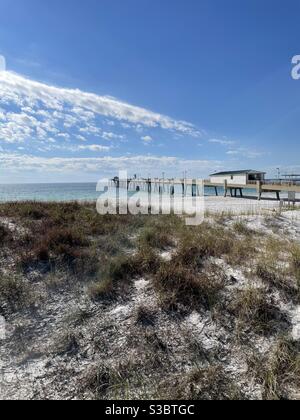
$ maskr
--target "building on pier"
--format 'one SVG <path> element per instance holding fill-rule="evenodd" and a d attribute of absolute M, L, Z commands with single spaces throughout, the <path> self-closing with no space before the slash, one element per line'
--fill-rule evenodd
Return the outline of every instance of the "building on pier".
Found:
<path fill-rule="evenodd" d="M 226 182 L 232 185 L 246 185 L 251 183 L 260 181 L 264 182 L 266 173 L 264 172 L 252 170 L 241 170 L 239 171 L 231 171 L 221 172 L 215 173 L 210 175 L 210 182 L 213 184 L 223 184 Z"/>

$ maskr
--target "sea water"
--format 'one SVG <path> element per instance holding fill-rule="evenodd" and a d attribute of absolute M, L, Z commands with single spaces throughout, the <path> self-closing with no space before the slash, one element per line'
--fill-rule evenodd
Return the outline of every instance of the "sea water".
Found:
<path fill-rule="evenodd" d="M 101 196 L 101 192 L 97 191 L 97 183 L 50 183 L 48 184 L 0 184 L 0 202 L 31 201 L 49 201 L 54 202 L 83 201 L 96 201 Z M 205 188 L 205 195 L 210 196 L 215 195 L 215 190 L 212 188 Z M 257 191 L 254 190 L 244 190 L 244 195 L 254 196 Z M 224 192 L 223 188 L 218 188 L 218 194 L 223 196 Z M 174 192 L 176 195 L 180 195 L 180 188 Z M 192 195 L 189 187 L 187 195 Z M 133 192 L 129 192 L 129 195 L 133 195 Z"/>

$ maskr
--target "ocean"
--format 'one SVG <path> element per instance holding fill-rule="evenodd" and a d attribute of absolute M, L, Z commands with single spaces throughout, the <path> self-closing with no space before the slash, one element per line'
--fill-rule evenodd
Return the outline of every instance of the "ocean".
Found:
<path fill-rule="evenodd" d="M 50 183 L 48 184 L 5 184 L 0 185 L 0 202 L 31 201 L 49 201 L 54 202 L 83 201 L 96 201 L 102 194 L 96 190 L 97 183 Z M 205 188 L 205 195 L 210 196 L 216 194 L 213 188 Z M 251 195 L 255 194 L 255 191 L 250 190 L 243 192 L 247 195 Z M 222 195 L 224 191 L 223 188 L 219 188 L 219 194 Z"/>
<path fill-rule="evenodd" d="M 48 184 L 5 184 L 0 185 L 0 202 L 29 201 L 50 201 L 54 202 L 77 201 L 95 201 L 99 197 L 100 193 L 96 191 L 96 183 L 50 183 Z"/>

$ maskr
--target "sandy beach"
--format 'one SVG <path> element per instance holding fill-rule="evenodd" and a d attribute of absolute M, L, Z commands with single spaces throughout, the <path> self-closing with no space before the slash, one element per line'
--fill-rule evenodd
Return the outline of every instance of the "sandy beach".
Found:
<path fill-rule="evenodd" d="M 276 200 L 270 196 L 259 200 L 255 197 L 250 197 L 238 198 L 218 196 L 192 197 L 186 197 L 176 196 L 172 199 L 165 194 L 161 198 L 157 195 L 152 195 L 150 201 L 147 194 L 138 194 L 129 198 L 128 205 L 128 211 L 133 214 L 140 212 L 146 215 L 151 206 L 151 213 L 156 214 L 161 211 L 164 214 L 169 214 L 173 210 L 178 216 L 183 214 L 192 215 L 196 213 L 204 215 L 211 214 L 238 215 L 256 215 L 274 213 L 289 210 L 292 206 L 296 209 L 300 209 L 300 202 L 293 203 L 288 203 L 287 198 L 284 198 L 280 201 Z M 101 197 L 98 201 L 98 208 L 102 215 L 107 211 L 107 200 Z M 117 206 L 116 201 L 109 198 L 110 212 L 116 211 Z M 122 212 L 126 212 L 127 201 L 123 196 L 119 202 L 123 208 Z"/>

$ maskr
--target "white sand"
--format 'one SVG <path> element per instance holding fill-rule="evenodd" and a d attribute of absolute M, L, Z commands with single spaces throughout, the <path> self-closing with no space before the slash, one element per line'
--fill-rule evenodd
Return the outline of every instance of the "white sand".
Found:
<path fill-rule="evenodd" d="M 221 213 L 237 214 L 266 214 L 278 211 L 281 205 L 279 201 L 272 199 L 268 199 L 258 200 L 254 198 L 240 198 L 208 196 L 204 197 L 197 197 L 197 205 L 194 198 L 190 197 L 185 197 L 184 200 L 180 197 L 175 197 L 173 202 L 169 200 L 169 197 L 163 196 L 162 202 L 157 195 L 152 197 L 151 205 L 152 213 L 158 212 L 158 209 L 162 209 L 165 214 L 169 214 L 172 207 L 175 210 L 176 214 L 194 214 L 196 207 L 200 212 Z M 146 195 L 134 198 L 138 201 L 138 206 L 135 206 L 133 200 L 131 198 L 131 213 L 137 213 L 144 209 L 146 215 L 149 203 Z M 291 217 L 297 217 L 298 213 L 300 218 L 300 213 L 293 211 Z M 300 203 L 296 203 L 296 208 L 300 211 Z M 125 204 L 125 201 L 120 201 L 121 206 Z"/>
<path fill-rule="evenodd" d="M 218 197 L 214 197 L 210 196 L 204 198 L 205 206 L 205 210 L 209 212 L 216 213 L 225 213 L 242 214 L 253 213 L 253 214 L 273 211 L 279 210 L 280 206 L 280 202 L 272 200 L 261 200 L 244 198 Z"/>

